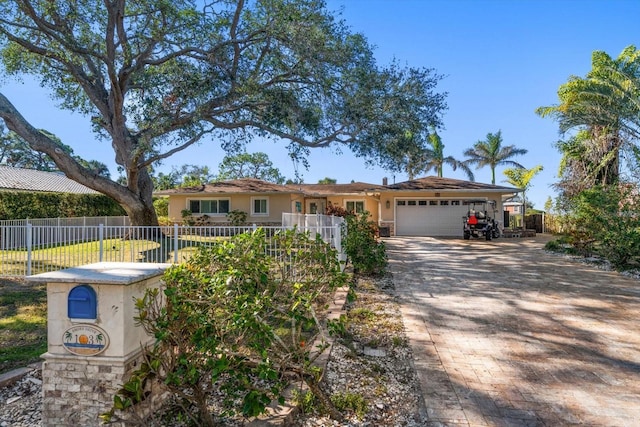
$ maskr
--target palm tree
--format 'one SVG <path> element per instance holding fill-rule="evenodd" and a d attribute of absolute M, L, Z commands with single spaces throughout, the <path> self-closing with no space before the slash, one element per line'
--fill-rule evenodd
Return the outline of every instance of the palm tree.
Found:
<path fill-rule="evenodd" d="M 533 177 L 543 170 L 543 165 L 537 165 L 530 169 L 520 168 L 509 168 L 503 171 L 504 174 L 507 178 L 507 182 L 516 187 L 522 189 L 523 208 L 522 211 L 522 223 L 524 228 L 524 221 L 526 206 L 526 192 L 531 188 L 531 181 Z"/>
<path fill-rule="evenodd" d="M 414 174 L 421 172 L 427 173 L 431 170 L 435 171 L 438 177 L 443 177 L 443 165 L 447 164 L 455 171 L 459 168 L 463 170 L 470 181 L 474 181 L 475 177 L 470 168 L 463 162 L 457 160 L 451 156 L 444 156 L 444 145 L 437 131 L 434 128 L 429 134 L 427 140 L 429 147 L 424 149 L 416 155 L 410 155 L 407 165 L 407 169 L 409 176 L 409 180 L 413 179 Z"/>
<path fill-rule="evenodd" d="M 615 60 L 603 51 L 595 51 L 592 55 L 592 68 L 585 78 L 571 76 L 567 82 L 559 87 L 558 94 L 560 104 L 548 107 L 537 108 L 536 113 L 543 117 L 550 116 L 558 121 L 561 132 L 578 129 L 578 133 L 567 141 L 559 142 L 558 147 L 563 154 L 563 164 L 566 168 L 559 187 L 570 197 L 582 189 L 597 185 L 606 185 L 615 184 L 618 180 L 620 164 L 620 152 L 627 143 L 632 149 L 636 146 L 628 141 L 640 139 L 640 52 L 633 46 L 628 46 Z"/>
<path fill-rule="evenodd" d="M 477 141 L 472 148 L 465 150 L 464 155 L 469 158 L 465 162 L 466 165 L 476 165 L 476 169 L 486 166 L 490 166 L 492 173 L 492 184 L 495 184 L 495 168 L 499 165 L 510 165 L 523 169 L 522 165 L 510 159 L 515 156 L 519 155 L 523 155 L 529 152 L 525 149 L 517 148 L 513 145 L 506 146 L 502 147 L 502 138 L 500 129 L 496 134 L 488 133 L 485 140 Z"/>

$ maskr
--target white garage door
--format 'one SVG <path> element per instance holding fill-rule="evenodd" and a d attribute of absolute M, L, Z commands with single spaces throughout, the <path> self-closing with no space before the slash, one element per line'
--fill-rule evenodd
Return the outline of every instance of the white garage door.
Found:
<path fill-rule="evenodd" d="M 462 236 L 462 217 L 467 214 L 468 206 L 463 204 L 462 200 L 430 200 L 408 199 L 398 199 L 396 202 L 396 234 L 404 236 Z"/>

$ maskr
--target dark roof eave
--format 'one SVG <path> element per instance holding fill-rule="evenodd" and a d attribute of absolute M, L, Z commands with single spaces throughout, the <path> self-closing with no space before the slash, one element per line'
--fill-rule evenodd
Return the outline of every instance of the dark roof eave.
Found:
<path fill-rule="evenodd" d="M 462 189 L 431 188 L 415 189 L 417 188 L 410 189 L 394 188 L 392 189 L 388 189 L 385 191 L 394 192 L 432 192 L 451 193 L 474 192 L 480 192 L 485 193 L 489 192 L 494 193 L 509 193 L 520 192 L 523 190 L 516 188 L 496 188 L 480 189 L 476 188 Z"/>
<path fill-rule="evenodd" d="M 293 191 L 282 191 L 278 192 L 270 191 L 248 191 L 218 192 L 196 191 L 190 192 L 154 192 L 153 195 L 158 197 L 163 196 L 174 196 L 211 195 L 215 196 L 220 195 L 252 195 L 256 194 L 273 195 L 303 194 L 304 193 Z"/>

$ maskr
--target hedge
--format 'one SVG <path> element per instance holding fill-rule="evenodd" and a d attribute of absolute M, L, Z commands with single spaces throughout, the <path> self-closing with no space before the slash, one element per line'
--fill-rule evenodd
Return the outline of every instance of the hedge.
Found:
<path fill-rule="evenodd" d="M 24 219 L 29 218 L 48 218 L 67 217 L 120 216 L 126 214 L 120 205 L 112 199 L 102 194 L 42 193 L 32 192 L 0 191 L 0 220 Z"/>

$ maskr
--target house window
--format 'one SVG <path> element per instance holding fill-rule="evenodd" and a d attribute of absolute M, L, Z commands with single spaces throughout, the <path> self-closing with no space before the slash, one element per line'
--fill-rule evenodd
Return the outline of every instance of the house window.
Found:
<path fill-rule="evenodd" d="M 430 200 L 429 203 L 430 206 L 436 206 L 438 205 L 438 201 L 434 200 Z"/>
<path fill-rule="evenodd" d="M 345 207 L 348 212 L 360 213 L 364 212 L 364 201 L 346 201 L 345 203 Z"/>
<path fill-rule="evenodd" d="M 460 201 L 458 200 L 452 200 L 451 203 L 452 206 L 458 206 L 460 205 Z"/>
<path fill-rule="evenodd" d="M 267 215 L 269 214 L 268 203 L 268 198 L 263 198 L 253 197 L 252 200 L 252 210 L 251 214 L 254 215 Z"/>
<path fill-rule="evenodd" d="M 398 200 L 397 203 L 398 206 L 404 206 L 406 205 L 406 201 L 402 200 Z"/>
<path fill-rule="evenodd" d="M 408 203 L 409 206 L 416 206 L 417 203 L 416 200 L 409 200 Z"/>
<path fill-rule="evenodd" d="M 427 201 L 425 200 L 419 200 L 418 203 L 419 206 L 427 206 Z"/>
<path fill-rule="evenodd" d="M 440 206 L 447 206 L 449 205 L 449 201 L 447 200 L 443 200 L 441 201 L 440 202 Z"/>
<path fill-rule="evenodd" d="M 295 204 L 295 212 L 300 213 L 302 212 L 302 203 L 298 201 L 296 201 Z"/>
<path fill-rule="evenodd" d="M 189 210 L 194 214 L 209 214 L 207 215 L 216 214 L 220 215 L 227 214 L 230 210 L 230 199 L 203 199 L 201 200 L 189 200 Z"/>

